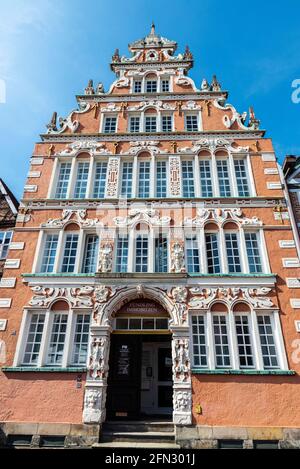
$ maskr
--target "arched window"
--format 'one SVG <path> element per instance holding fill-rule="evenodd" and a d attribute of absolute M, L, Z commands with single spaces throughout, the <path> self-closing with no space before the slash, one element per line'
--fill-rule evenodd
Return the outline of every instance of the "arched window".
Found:
<path fill-rule="evenodd" d="M 213 197 L 213 189 L 212 174 L 211 155 L 209 151 L 205 150 L 200 152 L 199 153 L 199 165 L 200 187 L 200 193 L 201 197 Z"/>
<path fill-rule="evenodd" d="M 206 252 L 207 272 L 210 274 L 217 274 L 221 272 L 221 268 L 220 245 L 220 235 L 218 226 L 214 223 L 209 223 L 205 225 L 204 234 L 205 244 L 206 248 Z"/>

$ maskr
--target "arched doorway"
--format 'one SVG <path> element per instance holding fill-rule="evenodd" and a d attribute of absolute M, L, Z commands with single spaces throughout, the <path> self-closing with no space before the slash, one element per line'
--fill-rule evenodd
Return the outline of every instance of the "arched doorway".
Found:
<path fill-rule="evenodd" d="M 169 327 L 169 316 L 165 309 L 157 302 L 151 299 L 139 298 L 126 302 L 112 317 L 112 328 L 110 348 L 107 402 L 107 418 L 112 419 L 135 419 L 159 416 L 171 419 L 173 410 L 172 395 L 173 397 L 171 334 Z"/>

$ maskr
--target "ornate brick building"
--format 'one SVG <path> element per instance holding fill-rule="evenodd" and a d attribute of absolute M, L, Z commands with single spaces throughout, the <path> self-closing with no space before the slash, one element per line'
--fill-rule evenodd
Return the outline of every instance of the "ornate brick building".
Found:
<path fill-rule="evenodd" d="M 157 35 L 153 26 L 149 35 L 129 45 L 130 57 L 121 56 L 115 50 L 110 67 L 117 77 L 106 93 L 101 82 L 96 87 L 90 79 L 84 94 L 77 96 L 78 107 L 58 123 L 55 112 L 34 151 L 13 239 L 15 249 L 10 251 L 4 276 L 7 282 L 0 301 L 8 301 L 0 315 L 9 321 L 0 338 L 6 343 L 7 354 L 0 378 L 1 395 L 0 418 L 4 435 L 43 444 L 46 437 L 66 437 L 65 444 L 93 444 L 107 425 L 117 426 L 116 421 L 159 418 L 175 426 L 176 442 L 182 446 L 211 447 L 233 440 L 239 445 L 250 447 L 262 439 L 283 446 L 300 445 L 299 375 L 300 369 L 298 352 L 300 311 L 299 282 L 299 259 L 284 190 L 271 140 L 265 136 L 253 111 L 241 114 L 227 101 L 227 94 L 214 75 L 211 83 L 203 79 L 199 88 L 187 74 L 194 62 L 189 47 L 176 56 L 176 43 Z"/>
<path fill-rule="evenodd" d="M 300 235 L 300 181 L 299 177 L 300 173 L 300 156 L 288 155 L 285 159 L 283 163 L 283 173 L 286 183 L 287 189 L 289 196 L 296 225 L 296 230 Z"/>

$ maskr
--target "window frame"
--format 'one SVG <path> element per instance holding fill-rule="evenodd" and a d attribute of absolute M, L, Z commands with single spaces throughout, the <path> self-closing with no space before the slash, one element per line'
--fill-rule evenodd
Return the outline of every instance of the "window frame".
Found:
<path fill-rule="evenodd" d="M 110 135 L 116 134 L 118 131 L 118 115 L 116 114 L 110 113 L 112 114 L 105 114 L 103 115 L 102 132 L 103 134 Z M 112 119 L 114 118 L 115 120 L 115 130 L 113 131 L 105 131 L 107 120 L 108 119 Z"/>

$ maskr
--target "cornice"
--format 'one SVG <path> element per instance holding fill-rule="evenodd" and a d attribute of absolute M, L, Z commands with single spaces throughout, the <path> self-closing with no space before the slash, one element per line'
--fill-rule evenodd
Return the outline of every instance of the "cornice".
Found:
<path fill-rule="evenodd" d="M 137 102 L 147 101 L 150 99 L 164 100 L 168 101 L 173 100 L 179 100 L 184 101 L 194 99 L 215 99 L 219 97 L 228 97 L 228 91 L 215 91 L 217 92 L 209 91 L 191 91 L 193 92 L 177 93 L 173 92 L 159 93 L 147 93 L 121 94 L 123 95 L 116 94 L 90 95 L 80 94 L 76 96 L 77 101 L 100 102 L 120 102 L 124 101 Z"/>
<path fill-rule="evenodd" d="M 224 131 L 216 131 L 184 132 L 162 133 L 149 134 L 147 133 L 123 133 L 108 134 L 100 133 L 62 134 L 57 135 L 53 134 L 40 134 L 41 138 L 43 142 L 56 142 L 67 143 L 81 140 L 92 139 L 99 142 L 114 142 L 151 140 L 160 141 L 189 141 L 198 140 L 202 138 L 208 138 L 213 135 L 216 138 L 220 138 L 247 139 L 258 139 L 264 137 L 266 130 L 250 130 L 246 131 L 242 130 L 237 131 L 233 130 L 226 130 Z"/>
<path fill-rule="evenodd" d="M 153 208 L 162 209 L 169 208 L 174 209 L 189 208 L 194 207 L 198 208 L 215 207 L 235 207 L 274 208 L 279 202 L 283 204 L 285 200 L 283 196 L 275 196 L 271 197 L 260 197 L 238 198 L 234 197 L 230 198 L 213 198 L 209 199 L 197 198 L 189 200 L 188 201 L 184 198 L 170 198 L 162 200 L 160 199 L 130 199 L 124 200 L 116 198 L 102 200 L 96 199 L 75 200 L 70 199 L 66 200 L 56 199 L 22 199 L 20 206 L 23 208 L 35 210 L 54 209 L 60 210 L 65 208 L 77 210 L 80 209 L 114 209 L 118 208 L 122 209 L 131 208 L 142 204 L 144 208 Z"/>

